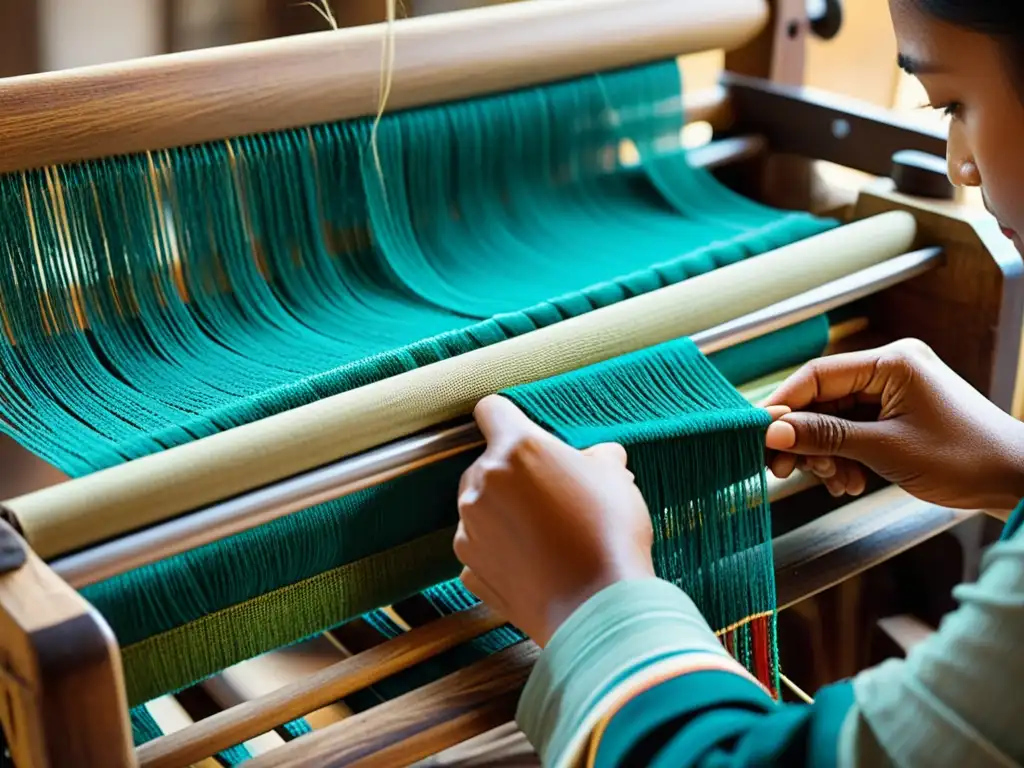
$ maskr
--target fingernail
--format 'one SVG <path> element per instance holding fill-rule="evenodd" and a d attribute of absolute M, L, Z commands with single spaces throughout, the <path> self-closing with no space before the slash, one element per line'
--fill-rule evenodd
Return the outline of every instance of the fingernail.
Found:
<path fill-rule="evenodd" d="M 812 471 L 818 476 L 823 479 L 829 478 L 835 475 L 836 471 L 835 463 L 832 459 L 825 457 L 816 457 L 809 459 L 808 463 Z"/>
<path fill-rule="evenodd" d="M 785 451 L 793 447 L 796 441 L 796 435 L 793 426 L 783 421 L 775 421 L 768 427 L 765 440 L 768 449 Z"/>

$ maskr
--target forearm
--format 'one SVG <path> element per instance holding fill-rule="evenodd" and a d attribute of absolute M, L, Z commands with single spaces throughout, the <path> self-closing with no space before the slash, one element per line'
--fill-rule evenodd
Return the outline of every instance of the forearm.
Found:
<path fill-rule="evenodd" d="M 742 666 L 730 657 L 687 596 L 664 581 L 648 580 L 616 584 L 591 599 L 561 627 L 545 650 L 521 700 L 517 720 L 547 766 L 647 765 L 656 754 L 674 766 L 715 764 L 714 758 L 729 755 L 730 765 L 764 765 L 767 758 L 779 765 L 818 765 L 834 763 L 840 728 L 854 700 L 849 683 L 822 693 L 813 708 L 781 707 Z"/>
<path fill-rule="evenodd" d="M 544 652 L 520 704 L 518 722 L 548 766 L 640 766 L 666 763 L 675 766 L 766 766 L 1009 765 L 1024 756 L 1024 735 L 1017 735 L 1017 712 L 1005 702 L 1014 700 L 1024 680 L 1024 662 L 1017 649 L 1024 636 L 1024 540 L 1016 539 L 998 544 L 986 559 L 990 566 L 977 585 L 958 587 L 956 594 L 964 605 L 945 620 L 939 632 L 916 648 L 907 661 L 891 661 L 817 693 L 814 705 L 779 705 L 727 654 L 687 597 L 662 581 L 619 584 L 597 595 L 567 621 Z"/>

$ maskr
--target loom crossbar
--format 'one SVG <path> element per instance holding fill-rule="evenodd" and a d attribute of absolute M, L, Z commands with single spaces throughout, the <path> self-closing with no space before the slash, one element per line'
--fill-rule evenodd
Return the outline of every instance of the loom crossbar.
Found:
<path fill-rule="evenodd" d="M 378 112 L 382 49 L 388 29 L 384 23 L 353 28 L 14 78 L 0 84 L 0 174 L 116 155 L 145 152 L 374 115 Z M 534 0 L 400 20 L 393 26 L 395 59 L 388 112 L 524 88 L 713 49 L 732 50 L 752 40 L 763 28 L 769 16 L 765 0 L 587 0 Z"/>
<path fill-rule="evenodd" d="M 280 517 L 354 493 L 480 446 L 484 440 L 474 424 L 464 423 L 403 440 L 276 483 L 207 508 L 55 561 L 51 567 L 72 586 L 81 588 L 125 572 L 262 525 Z M 692 336 L 703 352 L 709 354 L 779 330 L 923 274 L 941 263 L 942 251 L 938 248 L 926 248 L 900 256 Z"/>
<path fill-rule="evenodd" d="M 39 555 L 50 560 L 196 510 L 467 415 L 482 397 L 508 386 L 549 377 L 706 329 L 907 252 L 915 239 L 916 223 L 909 213 L 894 211 L 844 226 L 735 264 L 562 321 L 500 343 L 487 346 L 235 428 L 8 501 L 4 509 Z"/>

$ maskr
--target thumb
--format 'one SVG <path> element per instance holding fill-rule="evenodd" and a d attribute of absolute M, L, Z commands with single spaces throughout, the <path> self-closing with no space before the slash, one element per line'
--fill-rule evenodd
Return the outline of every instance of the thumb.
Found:
<path fill-rule="evenodd" d="M 769 426 L 766 435 L 766 448 L 773 450 L 807 456 L 832 456 L 850 459 L 864 463 L 864 458 L 872 453 L 874 445 L 879 441 L 881 426 L 879 422 L 863 422 L 851 421 L 830 415 L 810 412 L 795 412 L 786 415 Z"/>
<path fill-rule="evenodd" d="M 489 395 L 478 402 L 473 413 L 475 421 L 489 446 L 513 440 L 535 432 L 547 434 L 510 400 L 500 395 Z"/>
<path fill-rule="evenodd" d="M 621 444 L 615 443 L 601 443 L 592 446 L 582 451 L 583 454 L 624 467 L 627 466 L 628 459 L 626 450 Z"/>

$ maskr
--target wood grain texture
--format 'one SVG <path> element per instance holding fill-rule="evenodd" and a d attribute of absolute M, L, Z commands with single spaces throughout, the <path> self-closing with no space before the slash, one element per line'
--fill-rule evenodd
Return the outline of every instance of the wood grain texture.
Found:
<path fill-rule="evenodd" d="M 0 84 L 0 173 L 113 155 L 154 150 L 377 114 L 382 51 L 387 25 L 378 24 L 11 79 Z M 765 0 L 606 0 L 535 0 L 397 21 L 394 27 L 396 58 L 388 107 L 391 111 L 505 91 L 673 57 L 707 49 L 739 46 L 759 32 L 767 15 Z"/>
<path fill-rule="evenodd" d="M 508 721 L 514 712 L 515 702 L 539 653 L 539 648 L 527 640 L 437 681 L 339 723 L 303 737 L 250 763 L 253 768 L 305 768 L 350 765 L 396 766 L 408 764 Z"/>
<path fill-rule="evenodd" d="M 482 605 L 466 612 L 443 618 L 337 663 L 312 675 L 302 678 L 271 693 L 236 706 L 204 719 L 192 727 L 157 739 L 138 748 L 138 757 L 141 768 L 173 768 L 199 760 L 327 705 L 501 625 L 503 621 Z"/>
<path fill-rule="evenodd" d="M 0 528 L 7 547 L 20 543 L 25 555 L 23 564 L 0 576 L 0 701 L 0 716 L 15 764 L 24 768 L 57 768 L 65 765 L 80 768 L 125 768 L 135 765 L 119 651 L 112 632 L 96 611 L 27 549 L 10 526 L 0 519 Z"/>
<path fill-rule="evenodd" d="M 899 194 L 889 180 L 881 180 L 863 190 L 854 209 L 855 218 L 876 216 L 883 211 L 912 211 L 919 227 L 915 247 L 942 244 L 946 258 L 942 267 L 876 296 L 872 307 L 873 325 L 897 337 L 914 337 L 925 341 L 952 368 L 1003 410 L 1012 412 L 1021 350 L 1021 318 L 1024 313 L 1024 264 L 1011 242 L 1001 234 L 992 216 L 940 201 L 928 201 Z"/>
<path fill-rule="evenodd" d="M 773 555 L 775 564 L 777 606 L 782 610 L 848 579 L 915 546 L 979 514 L 973 510 L 956 510 L 920 501 L 893 485 L 852 502 L 773 540 Z"/>

